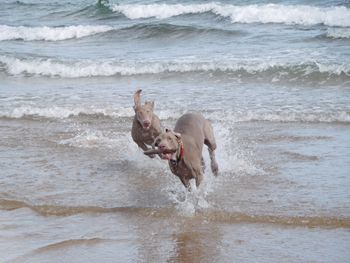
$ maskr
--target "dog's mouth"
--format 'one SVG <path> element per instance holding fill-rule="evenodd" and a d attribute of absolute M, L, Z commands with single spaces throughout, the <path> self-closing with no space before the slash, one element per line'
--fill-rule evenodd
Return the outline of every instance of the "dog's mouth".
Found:
<path fill-rule="evenodd" d="M 176 153 L 176 149 L 162 149 L 164 150 L 160 150 L 160 158 L 166 160 L 172 160 L 174 157 L 174 153 Z"/>
<path fill-rule="evenodd" d="M 162 159 L 167 160 L 171 160 L 173 155 L 173 153 L 160 153 L 161 160 Z"/>
<path fill-rule="evenodd" d="M 148 130 L 150 129 L 150 124 L 143 124 L 143 129 Z"/>
<path fill-rule="evenodd" d="M 176 153 L 176 149 L 162 149 L 156 148 L 158 149 L 150 149 L 144 152 L 145 155 L 158 154 L 159 154 L 160 158 L 166 160 L 172 160 L 173 158 L 174 153 Z"/>
<path fill-rule="evenodd" d="M 142 121 L 142 125 L 143 129 L 148 130 L 150 129 L 151 125 L 151 121 L 147 119 L 146 119 Z"/>

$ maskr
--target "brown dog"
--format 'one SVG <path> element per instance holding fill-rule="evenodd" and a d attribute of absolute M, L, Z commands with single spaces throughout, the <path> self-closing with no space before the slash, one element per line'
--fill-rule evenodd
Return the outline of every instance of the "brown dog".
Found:
<path fill-rule="evenodd" d="M 161 158 L 168 160 L 169 165 L 172 173 L 179 177 L 184 186 L 190 191 L 190 187 L 189 180 L 195 178 L 197 188 L 203 179 L 204 163 L 202 153 L 203 145 L 207 144 L 211 162 L 211 169 L 216 177 L 218 173 L 218 165 L 215 158 L 216 143 L 212 127 L 209 121 L 204 118 L 201 114 L 196 114 L 190 113 L 182 116 L 177 122 L 174 131 L 167 130 L 156 138 L 153 145 L 154 150 L 144 153 L 159 153 Z"/>
<path fill-rule="evenodd" d="M 144 105 L 141 104 L 141 99 L 140 97 L 142 90 L 140 89 L 135 92 L 134 97 L 134 106 L 135 114 L 132 126 L 131 134 L 134 141 L 141 149 L 145 151 L 148 150 L 147 145 L 152 145 L 155 139 L 161 132 L 160 119 L 153 113 L 154 107 L 154 102 L 146 101 Z M 153 155 L 148 155 L 152 158 L 155 157 L 154 153 Z"/>

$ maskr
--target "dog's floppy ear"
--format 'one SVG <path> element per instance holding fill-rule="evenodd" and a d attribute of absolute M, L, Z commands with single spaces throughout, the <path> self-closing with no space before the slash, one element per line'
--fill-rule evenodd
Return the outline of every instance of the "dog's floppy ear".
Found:
<path fill-rule="evenodd" d="M 141 106 L 141 94 L 142 90 L 141 89 L 137 90 L 134 94 L 134 108 Z"/>
<path fill-rule="evenodd" d="M 178 140 L 182 139 L 181 138 L 181 134 L 173 131 L 169 129 L 166 128 L 165 131 L 166 132 L 168 133 L 169 132 L 173 133 Z"/>
<path fill-rule="evenodd" d="M 182 139 L 181 138 L 181 134 L 176 132 L 173 132 L 173 133 L 178 140 Z"/>

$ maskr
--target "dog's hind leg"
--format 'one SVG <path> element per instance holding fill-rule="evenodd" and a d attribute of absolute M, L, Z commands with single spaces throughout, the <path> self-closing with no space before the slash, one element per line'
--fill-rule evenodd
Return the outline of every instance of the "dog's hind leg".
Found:
<path fill-rule="evenodd" d="M 205 143 L 208 147 L 208 150 L 211 162 L 211 169 L 214 175 L 217 176 L 218 174 L 218 166 L 215 155 L 215 150 L 217 147 L 216 141 L 214 135 L 213 129 L 212 126 L 208 120 L 206 120 L 206 123 L 204 129 L 204 136 L 205 134 L 204 145 Z"/>
<path fill-rule="evenodd" d="M 205 162 L 203 157 L 201 157 L 201 162 L 202 172 L 204 173 L 205 172 L 205 168 L 206 168 Z"/>
<path fill-rule="evenodd" d="M 198 172 L 195 178 L 196 186 L 198 188 L 203 179 L 203 174 L 200 172 Z"/>
<path fill-rule="evenodd" d="M 209 148 L 208 147 L 209 154 L 211 161 L 211 169 L 214 175 L 217 176 L 218 174 L 218 164 L 217 164 L 214 150 L 212 150 Z"/>

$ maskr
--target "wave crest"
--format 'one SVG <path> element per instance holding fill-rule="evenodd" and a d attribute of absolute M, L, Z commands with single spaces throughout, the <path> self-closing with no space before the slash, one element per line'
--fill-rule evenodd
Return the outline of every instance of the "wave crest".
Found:
<path fill-rule="evenodd" d="M 207 117 L 213 120 L 240 122 L 255 122 L 259 121 L 274 122 L 294 122 L 317 123 L 350 123 L 350 112 L 346 111 L 338 110 L 331 110 L 319 112 L 316 112 L 305 110 L 298 112 L 290 110 L 286 110 L 278 112 L 269 111 L 263 112 L 255 111 L 251 111 L 247 111 L 229 112 L 217 112 L 206 114 Z M 226 116 L 234 116 L 229 121 Z"/>
<path fill-rule="evenodd" d="M 302 110 L 298 112 L 287 110 L 277 112 L 275 111 L 257 111 L 237 110 L 239 109 L 232 111 L 220 111 L 206 112 L 205 115 L 210 119 L 214 121 L 245 122 L 261 121 L 276 122 L 295 122 L 326 123 L 336 122 L 343 123 L 350 123 L 350 112 L 343 110 L 338 110 L 334 109 L 317 112 L 310 110 Z M 11 109 L 0 111 L 0 118 L 18 119 L 25 118 L 33 119 L 40 118 L 63 119 L 75 117 L 80 117 L 101 118 L 101 116 L 108 118 L 131 118 L 134 116 L 134 112 L 131 107 L 107 108 L 90 106 L 72 107 L 61 107 L 57 106 L 47 107 L 21 106 Z M 176 118 L 180 117 L 182 111 L 174 111 L 167 109 L 159 109 L 157 113 L 160 118 L 164 120 Z M 99 137 L 101 134 L 89 134 L 86 135 L 92 135 L 91 138 Z M 68 140 L 66 143 L 70 143 Z"/>
<path fill-rule="evenodd" d="M 55 41 L 60 41 L 70 39 L 77 39 L 113 30 L 114 28 L 110 26 L 103 25 L 95 26 L 84 25 L 61 27 L 46 27 L 48 26 L 40 27 L 30 27 L 20 26 L 16 27 L 4 25 L 0 25 L 0 41 L 11 40 L 38 41 L 36 40 Z"/>
<path fill-rule="evenodd" d="M 350 77 L 350 65 L 343 63 L 328 64 L 314 61 L 301 62 L 296 64 L 270 61 L 223 61 L 179 60 L 155 62 L 129 62 L 112 60 L 108 61 L 74 60 L 58 60 L 43 58 L 18 58 L 6 56 L 0 56 L 0 70 L 10 75 L 37 75 L 41 76 L 70 78 L 91 77 L 125 76 L 149 74 L 176 73 L 192 73 L 190 72 L 204 73 L 208 72 L 232 75 L 241 78 L 248 77 L 261 78 L 267 78 L 274 82 L 282 80 L 308 79 L 309 78 L 323 81 L 331 78 Z"/>
<path fill-rule="evenodd" d="M 327 31 L 326 37 L 336 39 L 349 39 L 350 37 L 350 29 L 348 28 L 329 28 Z"/>
<path fill-rule="evenodd" d="M 86 107 L 79 107 L 75 108 L 69 107 L 61 107 L 57 106 L 47 107 L 21 106 L 0 113 L 0 117 L 7 118 L 18 119 L 26 117 L 41 117 L 46 118 L 63 119 L 83 115 L 95 116 L 116 117 L 131 117 L 134 115 L 134 111 L 130 108 L 120 108 L 116 109 L 108 108 Z"/>
<path fill-rule="evenodd" d="M 210 12 L 216 15 L 226 18 L 230 18 L 232 23 L 276 23 L 291 24 L 310 25 L 323 24 L 329 26 L 350 27 L 350 10 L 343 6 L 323 8 L 314 6 L 300 5 L 284 5 L 276 4 L 254 5 L 240 6 L 215 3 L 208 3 L 206 4 L 150 4 L 144 5 L 140 4 L 118 5 L 114 5 L 111 7 L 113 11 L 122 13 L 129 19 L 149 18 L 154 17 L 158 19 L 164 19 L 181 15 L 194 14 L 198 14 Z"/>

